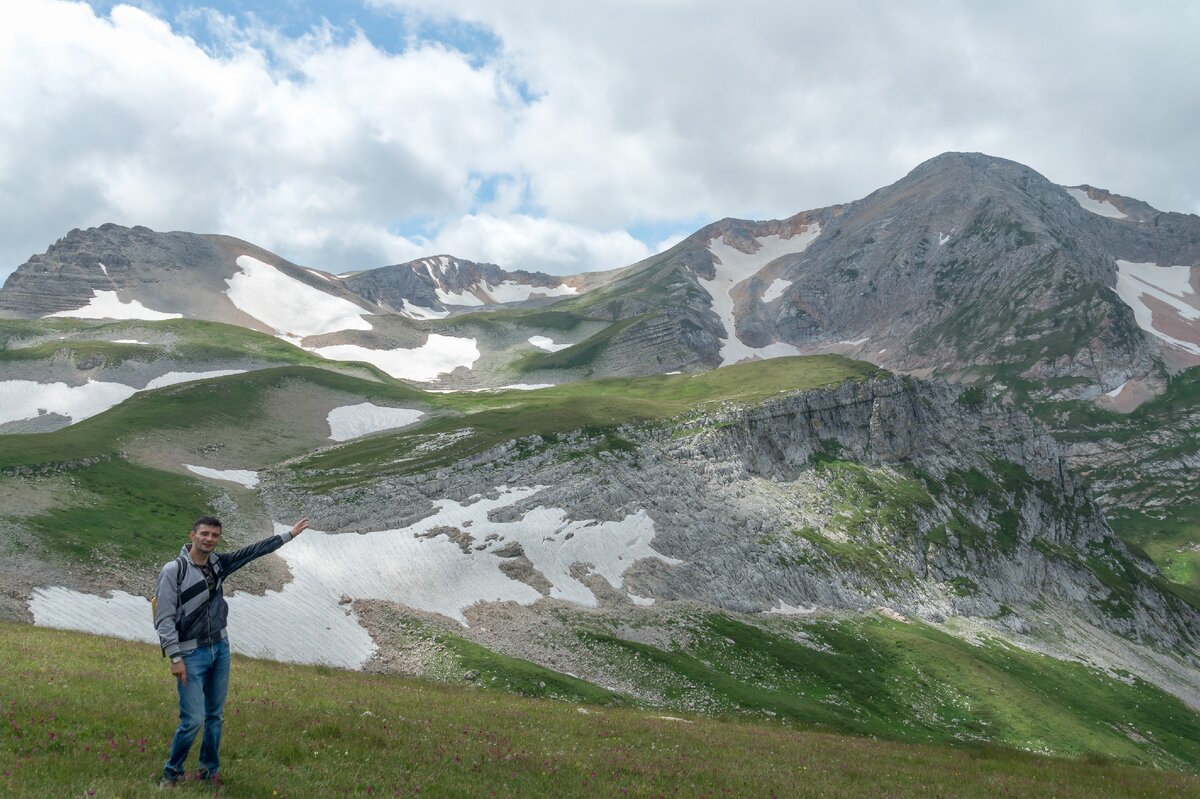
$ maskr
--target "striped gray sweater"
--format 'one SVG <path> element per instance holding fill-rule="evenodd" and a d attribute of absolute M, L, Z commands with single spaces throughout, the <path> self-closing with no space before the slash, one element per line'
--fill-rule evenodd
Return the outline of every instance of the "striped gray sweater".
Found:
<path fill-rule="evenodd" d="M 208 645 L 225 637 L 228 611 L 222 588 L 224 579 L 247 563 L 276 550 L 293 538 L 289 532 L 273 536 L 230 553 L 212 553 L 208 561 L 213 573 L 215 586 L 211 593 L 200 567 L 190 559 L 190 544 L 184 545 L 178 558 L 164 565 L 157 580 L 155 624 L 164 656 L 172 656 L 192 651 L 198 646 Z M 180 563 L 184 571 L 180 580 Z"/>

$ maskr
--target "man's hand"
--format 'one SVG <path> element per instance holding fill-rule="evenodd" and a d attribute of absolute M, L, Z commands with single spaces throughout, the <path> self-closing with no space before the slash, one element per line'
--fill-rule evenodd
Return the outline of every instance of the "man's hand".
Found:
<path fill-rule="evenodd" d="M 186 664 L 181 660 L 170 664 L 170 672 L 180 681 L 183 686 L 186 686 L 187 680 Z"/>
<path fill-rule="evenodd" d="M 308 527 L 310 521 L 306 518 L 303 518 L 295 524 L 291 530 L 291 534 L 293 538 L 296 537 Z"/>

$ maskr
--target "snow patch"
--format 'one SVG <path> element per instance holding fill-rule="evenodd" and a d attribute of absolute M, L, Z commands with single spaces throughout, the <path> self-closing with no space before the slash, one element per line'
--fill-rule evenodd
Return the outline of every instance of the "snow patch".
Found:
<path fill-rule="evenodd" d="M 228 288 L 225 292 L 236 307 L 275 330 L 278 334 L 300 337 L 330 333 L 346 330 L 371 330 L 373 325 L 361 317 L 370 312 L 353 303 L 306 284 L 251 256 L 241 255 L 236 262 L 241 271 L 226 280 Z"/>
<path fill-rule="evenodd" d="M 476 393 L 493 392 L 509 390 L 518 390 L 529 391 L 555 387 L 556 384 L 510 384 L 502 386 L 495 387 L 468 389 L 424 389 L 428 393 L 450 394 L 459 393 Z"/>
<path fill-rule="evenodd" d="M 150 603 L 147 598 L 114 590 L 107 596 L 85 594 L 62 587 L 40 587 L 33 590 L 28 605 L 37 626 L 74 630 L 117 637 L 129 640 L 157 643 L 158 639 L 151 620 Z"/>
<path fill-rule="evenodd" d="M 431 333 L 424 345 L 414 349 L 375 350 L 357 345 L 336 345 L 313 348 L 309 350 L 330 360 L 362 361 L 376 366 L 393 377 L 420 382 L 431 382 L 459 367 L 470 368 L 481 355 L 475 338 L 460 338 Z"/>
<path fill-rule="evenodd" d="M 330 438 L 335 441 L 344 441 L 379 431 L 409 426 L 425 414 L 418 410 L 377 406 L 369 402 L 334 408 L 326 417 L 330 428 Z"/>
<path fill-rule="evenodd" d="M 202 372 L 169 372 L 148 382 L 144 390 L 152 390 L 191 381 L 221 377 L 236 374 L 243 373 L 247 370 L 235 369 L 227 370 L 214 370 Z"/>
<path fill-rule="evenodd" d="M 93 290 L 93 296 L 87 305 L 77 309 L 48 314 L 43 318 L 59 317 L 66 318 L 136 320 L 156 321 L 160 320 L 182 318 L 182 314 L 158 312 L 147 308 L 138 300 L 124 302 L 119 299 L 116 291 Z"/>
<path fill-rule="evenodd" d="M 939 246 L 945 245 L 949 241 L 951 237 L 950 235 L 941 233 L 939 231 L 939 240 L 938 242 Z"/>
<path fill-rule="evenodd" d="M 501 488 L 494 499 L 475 497 L 465 503 L 443 499 L 432 516 L 408 527 L 350 535 L 333 535 L 311 529 L 276 552 L 286 560 L 292 579 L 279 591 L 268 591 L 262 596 L 236 592 L 227 597 L 230 606 L 229 639 L 235 652 L 278 660 L 361 668 L 376 649 L 351 607 L 338 604 L 341 597 L 388 600 L 418 610 L 444 615 L 465 624 L 464 610 L 480 602 L 513 601 L 527 606 L 543 597 L 537 590 L 505 575 L 500 567 L 505 560 L 494 551 L 517 542 L 530 562 L 551 583 L 550 596 L 590 607 L 598 606 L 596 596 L 570 574 L 572 564 L 583 563 L 618 590 L 623 590 L 623 572 L 639 560 L 651 557 L 670 564 L 681 563 L 651 548 L 655 532 L 652 520 L 642 510 L 617 521 L 569 520 L 564 510 L 537 506 L 512 522 L 491 521 L 490 513 L 536 495 L 543 487 Z M 29 606 L 37 624 L 155 641 L 146 599 L 115 593 L 108 599 L 57 587 L 35 589 Z M 486 549 L 465 551 L 435 529 L 449 526 L 469 534 Z M 276 533 L 288 528 L 276 523 Z"/>
<path fill-rule="evenodd" d="M 574 295 L 578 293 L 575 287 L 560 284 L 554 287 L 541 287 L 524 284 L 513 281 L 505 281 L 494 287 L 484 282 L 484 288 L 496 303 L 508 303 L 525 301 L 536 295 L 551 297 Z"/>
<path fill-rule="evenodd" d="M 312 269 L 306 269 L 309 273 L 319 278 L 328 282 L 333 282 L 333 278 L 327 275 Z"/>
<path fill-rule="evenodd" d="M 1106 392 L 1106 396 L 1112 398 L 1116 398 L 1126 387 L 1131 381 L 1127 380 L 1116 388 L 1108 392 Z"/>
<path fill-rule="evenodd" d="M 89 381 L 83 385 L 73 387 L 61 382 L 41 383 L 25 380 L 0 381 L 0 423 L 31 419 L 47 413 L 52 413 L 67 417 L 74 423 L 98 414 L 120 403 L 137 393 L 137 389 L 120 383 Z"/>
<path fill-rule="evenodd" d="M 557 344 L 550 338 L 542 336 L 531 336 L 528 340 L 530 344 L 541 349 L 549 352 L 553 352 L 568 348 L 572 344 Z"/>
<path fill-rule="evenodd" d="M 1200 318 L 1200 303 L 1191 286 L 1192 267 L 1186 265 L 1162 266 L 1152 263 L 1136 263 L 1117 259 L 1116 293 L 1134 312 L 1138 326 L 1160 339 L 1190 353 L 1200 355 L 1200 347 L 1195 343 L 1176 338 L 1154 327 L 1153 313 L 1143 298 L 1151 297 L 1169 306 L 1184 320 L 1192 322 Z"/>
<path fill-rule="evenodd" d="M 401 300 L 401 306 L 400 313 L 409 318 L 416 320 L 422 320 L 439 319 L 444 318 L 449 315 L 449 311 L 441 310 L 441 311 L 425 307 L 410 303 L 406 300 Z"/>
<path fill-rule="evenodd" d="M 776 278 L 762 296 L 762 302 L 770 302 L 782 296 L 786 289 L 792 285 L 793 281 Z"/>
<path fill-rule="evenodd" d="M 149 342 L 146 342 L 134 339 L 118 339 L 120 340 L 115 340 L 111 343 L 126 344 L 134 344 L 139 345 L 150 346 Z"/>
<path fill-rule="evenodd" d="M 843 340 L 838 342 L 838 344 L 853 346 L 860 346 L 864 344 L 870 339 L 865 337 L 857 340 Z"/>
<path fill-rule="evenodd" d="M 99 267 L 106 276 L 110 275 L 109 274 L 106 265 L 101 262 L 97 262 Z"/>
<path fill-rule="evenodd" d="M 213 479 L 237 483 L 251 489 L 257 487 L 259 480 L 257 472 L 250 470 L 219 470 L 206 467 L 183 464 L 188 470 L 196 474 Z"/>
<path fill-rule="evenodd" d="M 749 347 L 737 337 L 732 293 L 736 286 L 756 274 L 769 263 L 780 257 L 803 252 L 821 233 L 820 225 L 807 226 L 803 232 L 786 239 L 776 236 L 768 236 L 757 240 L 760 246 L 756 252 L 748 255 L 716 238 L 707 246 L 714 257 L 715 277 L 711 280 L 700 279 L 699 283 L 712 297 L 712 309 L 720 317 L 726 332 L 721 349 L 722 366 L 754 358 L 769 358 L 800 354 L 799 350 L 790 344 L 776 343 L 761 348 Z"/>
<path fill-rule="evenodd" d="M 485 304 L 483 300 L 472 293 L 466 292 L 450 293 L 439 287 L 434 291 L 441 303 L 449 305 L 470 306 L 481 306 Z"/>
<path fill-rule="evenodd" d="M 208 372 L 172 372 L 150 381 L 143 390 L 119 383 L 91 381 L 79 386 L 70 386 L 63 382 L 41 383 L 25 380 L 0 381 L 0 423 L 32 419 L 47 413 L 52 413 L 69 418 L 73 424 L 103 412 L 128 399 L 140 391 L 150 390 L 189 381 L 240 373 L 245 370 L 219 370 Z M 144 343 L 131 340 L 124 340 L 118 343 Z"/>
<path fill-rule="evenodd" d="M 1068 188 L 1064 187 L 1066 192 L 1077 201 L 1082 208 L 1088 211 L 1101 216 L 1118 219 L 1127 219 L 1128 215 L 1122 212 L 1109 202 L 1096 200 L 1090 197 L 1087 191 L 1079 188 Z"/>

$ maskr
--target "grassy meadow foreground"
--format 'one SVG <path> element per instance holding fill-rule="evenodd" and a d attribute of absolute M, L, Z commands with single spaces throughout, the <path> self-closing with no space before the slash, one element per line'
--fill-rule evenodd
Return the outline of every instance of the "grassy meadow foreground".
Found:
<path fill-rule="evenodd" d="M 223 796 L 552 797 L 580 796 L 777 797 L 1179 797 L 1200 795 L 1200 777 L 1123 765 L 1104 758 L 1057 759 L 990 747 L 951 748 L 894 743 L 798 730 L 786 724 L 673 717 L 650 711 L 525 698 L 503 692 L 238 658 L 235 664 L 223 745 Z M 130 797 L 158 795 L 154 783 L 175 721 L 174 689 L 157 650 L 145 644 L 0 623 L 0 699 L 4 713 L 0 753 L 0 795 L 7 797 Z M 183 795 L 205 795 L 213 791 L 194 784 L 182 786 Z"/>

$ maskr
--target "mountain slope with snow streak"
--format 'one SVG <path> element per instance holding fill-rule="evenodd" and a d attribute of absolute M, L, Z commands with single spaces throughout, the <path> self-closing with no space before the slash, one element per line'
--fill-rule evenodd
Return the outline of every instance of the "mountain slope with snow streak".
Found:
<path fill-rule="evenodd" d="M 800 354 L 798 348 L 789 344 L 777 343 L 761 347 L 752 347 L 743 343 L 738 336 L 734 292 L 742 283 L 756 275 L 769 264 L 779 258 L 804 252 L 821 233 L 820 225 L 811 225 L 802 232 L 789 238 L 778 236 L 765 236 L 755 240 L 758 248 L 752 253 L 746 253 L 719 240 L 710 241 L 709 248 L 714 257 L 715 277 L 711 280 L 700 278 L 699 282 L 712 298 L 712 309 L 720 318 L 726 332 L 720 351 L 721 365 L 727 365 L 754 358 L 769 358 Z"/>
<path fill-rule="evenodd" d="M 1124 302 L 1132 308 L 1139 327 L 1162 341 L 1195 355 L 1200 355 L 1200 298 L 1195 287 L 1200 281 L 1200 268 L 1184 265 L 1162 266 L 1152 263 L 1136 263 L 1117 259 L 1116 292 Z"/>

